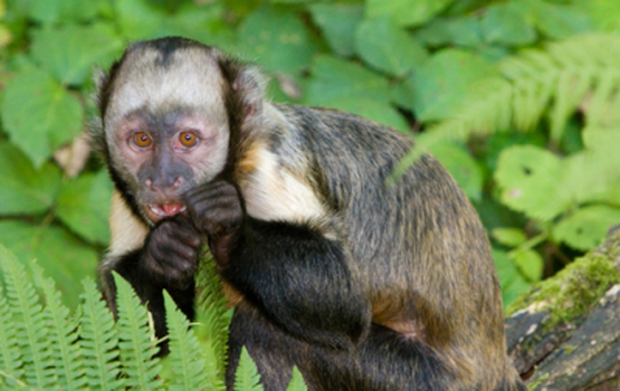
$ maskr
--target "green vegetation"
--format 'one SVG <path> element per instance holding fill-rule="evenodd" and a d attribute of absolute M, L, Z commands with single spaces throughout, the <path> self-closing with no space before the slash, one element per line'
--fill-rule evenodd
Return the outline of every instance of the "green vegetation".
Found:
<path fill-rule="evenodd" d="M 32 279 L 12 261 L 2 265 L 0 303 L 0 378 L 14 386 L 115 389 L 126 386 L 195 390 L 196 382 L 221 388 L 225 357 L 226 330 L 230 316 L 222 298 L 208 289 L 202 290 L 199 337 L 185 333 L 186 322 L 170 310 L 171 344 L 176 352 L 160 369 L 144 323 L 145 315 L 127 290 L 121 322 L 115 323 L 101 302 L 92 279 L 98 259 L 109 239 L 107 221 L 112 185 L 98 160 L 89 154 L 84 135 L 89 120 L 96 112 L 91 99 L 93 65 L 106 69 L 129 42 L 177 34 L 217 46 L 234 55 L 258 63 L 271 78 L 268 94 L 277 101 L 324 106 L 356 113 L 416 136 L 419 145 L 401 164 L 393 180 L 422 153 L 429 150 L 448 168 L 477 208 L 490 235 L 506 305 L 535 284 L 536 289 L 510 308 L 541 301 L 556 303 L 558 322 L 586 309 L 618 275 L 602 257 L 589 256 L 570 265 L 554 283 L 539 283 L 599 243 L 611 225 L 620 223 L 620 78 L 620 2 L 602 0 L 167 0 L 0 0 L 0 241 L 24 264 L 36 258 Z M 257 387 L 251 362 L 242 360 L 240 378 L 245 390 Z M 198 286 L 215 287 L 219 277 L 207 266 Z M 304 385 L 296 371 L 292 382 L 300 391 Z M 169 374 L 185 373 L 170 382 Z M 14 259 L 3 250 L 0 258 Z M 204 357 L 188 361 L 187 355 Z"/>

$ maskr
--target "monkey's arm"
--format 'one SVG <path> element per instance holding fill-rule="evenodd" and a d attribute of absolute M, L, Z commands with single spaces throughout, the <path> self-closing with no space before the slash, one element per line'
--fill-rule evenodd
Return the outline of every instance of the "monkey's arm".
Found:
<path fill-rule="evenodd" d="M 236 189 L 228 183 L 222 181 L 215 184 L 202 186 L 191 191 L 186 198 L 189 213 L 197 227 L 209 236 L 210 245 L 224 277 L 245 295 L 246 299 L 257 307 L 272 321 L 297 338 L 341 349 L 349 349 L 364 336 L 370 325 L 370 304 L 345 244 L 340 241 L 326 238 L 322 233 L 308 225 L 285 222 L 266 222 L 243 215 Z"/>
<path fill-rule="evenodd" d="M 201 244 L 200 234 L 196 231 L 187 217 L 180 216 L 164 220 L 152 229 L 145 239 L 143 247 L 120 255 L 109 255 L 100 266 L 101 279 L 104 293 L 109 306 L 116 312 L 116 291 L 111 271 L 116 271 L 131 284 L 143 303 L 148 303 L 148 307 L 153 317 L 157 337 L 161 338 L 166 335 L 165 313 L 162 290 L 167 289 L 181 310 L 192 320 L 194 313 L 193 304 L 194 292 L 193 275 L 197 267 L 197 262 Z"/>

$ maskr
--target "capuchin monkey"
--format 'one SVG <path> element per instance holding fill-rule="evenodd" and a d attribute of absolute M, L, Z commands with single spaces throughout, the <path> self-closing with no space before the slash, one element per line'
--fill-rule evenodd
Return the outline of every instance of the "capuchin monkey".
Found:
<path fill-rule="evenodd" d="M 408 136 L 366 119 L 338 111 L 272 103 L 265 98 L 265 80 L 256 68 L 230 58 L 215 48 L 182 38 L 164 38 L 132 44 L 117 63 L 97 78 L 100 125 L 93 130 L 93 142 L 104 158 L 115 186 L 112 202 L 110 251 L 100 265 L 103 290 L 110 307 L 115 310 L 115 286 L 110 272 L 116 271 L 129 281 L 152 314 L 158 338 L 166 334 L 162 289 L 167 289 L 186 316 L 193 317 L 194 279 L 202 246 L 207 242 L 225 284 L 225 292 L 234 310 L 230 331 L 227 385 L 231 391 L 241 350 L 245 346 L 258 367 L 265 390 L 285 390 L 297 365 L 310 390 L 336 391 L 455 390 L 525 390 L 506 354 L 500 289 L 485 231 L 470 203 L 447 172 L 428 154 L 421 158 L 394 184 L 387 183 L 396 165 L 414 145 Z"/>

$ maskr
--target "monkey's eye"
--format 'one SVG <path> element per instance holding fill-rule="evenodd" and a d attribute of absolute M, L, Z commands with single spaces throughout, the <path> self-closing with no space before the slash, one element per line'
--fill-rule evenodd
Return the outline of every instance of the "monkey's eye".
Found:
<path fill-rule="evenodd" d="M 195 133 L 186 131 L 187 132 L 181 132 L 179 136 L 179 141 L 181 145 L 187 148 L 189 148 L 193 146 L 197 143 L 197 137 Z"/>
<path fill-rule="evenodd" d="M 135 145 L 141 148 L 145 148 L 149 147 L 152 143 L 152 139 L 151 138 L 147 133 L 143 132 L 139 132 L 135 134 L 133 138 L 133 143 L 134 141 Z"/>

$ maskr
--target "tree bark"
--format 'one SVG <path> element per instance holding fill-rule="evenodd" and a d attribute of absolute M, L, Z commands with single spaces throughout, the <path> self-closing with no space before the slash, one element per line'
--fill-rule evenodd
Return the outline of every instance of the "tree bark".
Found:
<path fill-rule="evenodd" d="M 551 326 L 552 313 L 554 309 L 544 303 L 531 303 L 524 309 L 518 311 L 505 320 L 508 351 L 518 371 L 531 389 L 541 391 L 575 391 L 579 390 L 600 391 L 620 390 L 620 284 L 610 285 L 605 294 L 592 305 L 589 311 L 574 318 Z M 585 257 L 596 256 L 604 256 L 620 270 L 620 228 L 614 228 L 608 235 L 604 243 Z"/>

